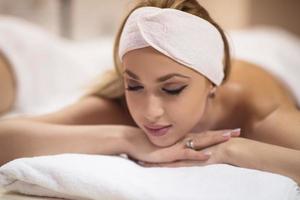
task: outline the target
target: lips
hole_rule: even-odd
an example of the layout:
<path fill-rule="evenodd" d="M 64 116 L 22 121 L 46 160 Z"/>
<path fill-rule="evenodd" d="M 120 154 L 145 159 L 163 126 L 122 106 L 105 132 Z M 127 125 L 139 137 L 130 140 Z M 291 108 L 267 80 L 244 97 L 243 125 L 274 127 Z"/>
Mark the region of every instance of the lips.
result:
<path fill-rule="evenodd" d="M 154 136 L 162 136 L 166 134 L 172 125 L 168 125 L 164 126 L 159 125 L 153 126 L 154 125 L 150 126 L 148 125 L 146 126 L 146 125 L 144 126 L 148 132 L 149 133 Z"/>

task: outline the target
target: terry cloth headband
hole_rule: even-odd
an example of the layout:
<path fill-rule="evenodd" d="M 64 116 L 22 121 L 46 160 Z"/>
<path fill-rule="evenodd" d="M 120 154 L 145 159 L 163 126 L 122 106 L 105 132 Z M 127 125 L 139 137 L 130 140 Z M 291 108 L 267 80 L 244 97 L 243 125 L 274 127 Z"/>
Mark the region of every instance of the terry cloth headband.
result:
<path fill-rule="evenodd" d="M 215 27 L 207 21 L 199 17 L 179 10 L 167 8 L 147 7 L 141 7 L 132 12 L 128 18 L 123 29 L 120 39 L 119 50 L 119 56 L 121 61 L 125 53 L 132 50 L 150 46 L 167 56 L 180 63 L 200 73 L 217 85 L 220 85 L 224 77 L 223 63 L 224 49 L 223 41 L 221 35 Z"/>

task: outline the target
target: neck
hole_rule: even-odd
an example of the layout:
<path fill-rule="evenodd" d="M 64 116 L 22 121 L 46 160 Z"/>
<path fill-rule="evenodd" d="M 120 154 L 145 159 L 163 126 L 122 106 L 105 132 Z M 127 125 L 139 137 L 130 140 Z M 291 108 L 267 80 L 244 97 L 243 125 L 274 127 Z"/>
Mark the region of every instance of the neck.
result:
<path fill-rule="evenodd" d="M 239 107 L 237 103 L 238 102 L 235 97 L 230 95 L 231 94 L 226 91 L 222 91 L 221 92 L 222 88 L 217 89 L 219 90 L 213 98 L 207 98 L 207 100 L 205 109 L 202 120 L 199 122 L 193 130 L 193 132 L 201 132 L 209 130 L 216 130 L 229 129 L 240 128 L 242 123 L 241 122 L 241 114 L 238 108 Z"/>

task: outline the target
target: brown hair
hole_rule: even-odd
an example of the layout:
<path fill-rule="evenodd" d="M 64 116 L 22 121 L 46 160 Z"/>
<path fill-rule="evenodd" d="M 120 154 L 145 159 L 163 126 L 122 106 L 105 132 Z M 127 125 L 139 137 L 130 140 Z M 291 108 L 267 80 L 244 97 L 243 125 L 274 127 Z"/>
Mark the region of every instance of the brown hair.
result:
<path fill-rule="evenodd" d="M 224 63 L 224 70 L 225 76 L 222 84 L 227 80 L 231 67 L 229 45 L 227 39 L 224 32 L 220 26 L 212 19 L 206 9 L 201 6 L 196 0 L 138 0 L 136 5 L 131 9 L 122 22 L 115 38 L 113 51 L 114 67 L 116 68 L 109 71 L 102 75 L 99 83 L 95 85 L 89 93 L 98 96 L 111 99 L 115 99 L 122 98 L 124 94 L 124 89 L 123 80 L 121 76 L 121 62 L 118 56 L 119 46 L 120 37 L 126 22 L 131 13 L 138 8 L 147 6 L 163 8 L 170 8 L 179 10 L 195 15 L 204 19 L 211 23 L 211 24 L 217 28 L 221 35 L 224 43 L 224 51 L 225 55 L 223 63 Z"/>

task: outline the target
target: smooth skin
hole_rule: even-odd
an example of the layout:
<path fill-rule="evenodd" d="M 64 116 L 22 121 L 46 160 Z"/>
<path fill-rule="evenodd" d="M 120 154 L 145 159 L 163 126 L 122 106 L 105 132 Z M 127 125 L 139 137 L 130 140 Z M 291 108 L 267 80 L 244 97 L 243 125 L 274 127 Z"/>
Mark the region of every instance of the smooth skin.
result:
<path fill-rule="evenodd" d="M 124 57 L 124 70 L 128 69 L 140 78 L 139 82 L 129 82 L 129 74 L 124 75 L 125 85 L 134 84 L 144 87 L 139 91 L 126 91 L 125 96 L 128 106 L 126 106 L 125 100 L 118 102 L 91 96 L 84 99 L 57 112 L 41 116 L 6 120 L 0 121 L 0 160 L 2 164 L 16 158 L 25 156 L 44 155 L 68 152 L 104 154 L 111 154 L 127 153 L 135 160 L 144 162 L 144 166 L 168 166 L 173 167 L 219 163 L 226 163 L 242 167 L 259 169 L 289 176 L 299 183 L 300 155 L 300 114 L 295 101 L 290 92 L 275 78 L 257 66 L 240 60 L 234 60 L 228 82 L 218 88 L 214 98 L 208 98 L 208 94 L 213 88 L 204 77 L 161 54 L 152 48 L 148 47 L 128 52 Z M 144 123 L 173 124 L 172 131 L 162 138 L 153 138 L 143 127 Z M 165 74 L 175 72 L 191 77 L 188 81 L 182 78 L 173 78 L 162 83 L 157 84 L 155 80 Z M 172 103 L 175 97 L 169 95 L 165 90 L 173 90 L 185 84 L 190 84 L 177 97 L 176 103 Z M 195 141 L 196 151 L 186 148 L 185 143 L 191 136 Z M 229 136 L 225 133 L 236 128 L 242 128 L 242 133 L 230 132 Z"/>
<path fill-rule="evenodd" d="M 16 87 L 16 85 L 13 73 L 10 67 L 9 68 L 9 63 L 7 59 L 5 57 L 0 50 L 0 116 L 6 112 L 8 112 L 11 108 L 15 99 Z"/>
<path fill-rule="evenodd" d="M 212 90 L 212 85 L 208 84 L 204 77 L 161 54 L 151 47 L 129 51 L 123 58 L 125 83 L 127 90 L 125 94 L 129 110 L 138 126 L 142 128 L 150 141 L 158 146 L 165 147 L 172 145 L 177 145 L 179 140 L 183 146 L 188 139 L 193 138 L 196 149 L 212 153 L 208 161 L 180 161 L 165 163 L 139 163 L 145 166 L 161 166 L 172 167 L 202 165 L 217 163 L 225 163 L 238 166 L 258 169 L 286 175 L 300 183 L 300 133 L 300 113 L 292 96 L 283 85 L 269 74 L 254 65 L 241 61 L 234 61 L 233 68 L 228 82 L 218 89 L 214 98 L 208 98 L 209 90 Z M 240 138 L 235 137 L 225 142 L 214 145 L 203 146 L 203 136 L 211 134 L 208 130 L 234 129 L 239 127 L 243 129 Z M 173 125 L 167 134 L 161 137 L 151 136 L 142 125 L 153 122 L 160 124 Z M 161 75 L 177 72 L 190 78 L 175 77 L 163 83 L 159 83 L 155 80 Z M 177 95 L 166 95 L 166 90 L 187 86 Z"/>

